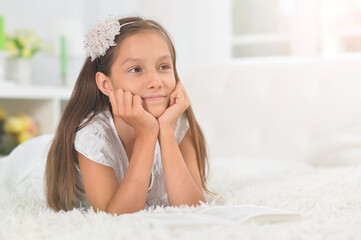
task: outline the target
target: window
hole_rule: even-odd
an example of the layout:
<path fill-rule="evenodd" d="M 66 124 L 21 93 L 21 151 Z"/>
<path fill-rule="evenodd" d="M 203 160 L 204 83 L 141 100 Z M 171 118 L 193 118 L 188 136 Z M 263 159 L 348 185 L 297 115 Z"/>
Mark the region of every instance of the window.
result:
<path fill-rule="evenodd" d="M 232 0 L 232 31 L 233 35 L 232 40 L 232 49 L 233 57 L 271 56 L 274 55 L 290 55 L 290 29 L 291 15 L 293 7 L 293 2 L 289 0 Z"/>
<path fill-rule="evenodd" d="M 361 0 L 253 0 L 232 0 L 232 54 L 233 58 L 246 57 L 275 56 L 302 56 L 331 55 L 352 52 L 361 52 Z"/>
<path fill-rule="evenodd" d="M 323 0 L 322 16 L 321 20 L 323 29 L 322 48 L 322 54 L 329 55 L 352 52 L 361 52 L 361 0 L 349 0 L 345 1 L 335 0 Z"/>

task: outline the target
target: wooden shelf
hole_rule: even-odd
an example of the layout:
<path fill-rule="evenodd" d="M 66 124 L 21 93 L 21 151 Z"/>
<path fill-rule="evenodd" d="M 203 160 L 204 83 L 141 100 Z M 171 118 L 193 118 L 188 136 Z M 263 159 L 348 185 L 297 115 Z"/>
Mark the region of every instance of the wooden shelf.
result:
<path fill-rule="evenodd" d="M 34 86 L 18 85 L 8 81 L 0 80 L 0 106 L 10 115 L 14 115 L 18 113 L 24 113 L 30 115 L 36 119 L 39 125 L 40 131 L 41 134 L 50 133 L 54 133 L 61 116 L 64 107 L 71 94 L 72 90 L 70 87 L 58 86 Z"/>
<path fill-rule="evenodd" d="M 19 85 L 15 84 L 3 83 L 0 80 L 0 98 L 19 99 L 51 99 L 58 98 L 56 99 L 67 100 L 70 96 L 73 89 L 69 87 L 59 86 L 33 86 Z"/>

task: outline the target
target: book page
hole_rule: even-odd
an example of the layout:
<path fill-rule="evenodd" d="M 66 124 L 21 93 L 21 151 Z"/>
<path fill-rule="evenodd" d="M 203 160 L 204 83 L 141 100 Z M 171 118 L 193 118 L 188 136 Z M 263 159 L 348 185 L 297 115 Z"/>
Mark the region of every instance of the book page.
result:
<path fill-rule="evenodd" d="M 219 224 L 234 225 L 253 221 L 260 223 L 275 223 L 279 222 L 299 220 L 302 216 L 297 213 L 276 209 L 264 207 L 248 205 L 238 205 L 234 206 L 221 206 L 204 209 L 194 213 L 186 213 L 164 214 L 156 214 L 146 215 L 146 217 L 161 223 L 168 225 L 189 225 L 187 226 L 205 224 Z"/>
<path fill-rule="evenodd" d="M 283 210 L 279 209 L 257 206 L 249 205 L 237 205 L 233 206 L 222 206 L 205 209 L 200 211 L 196 213 L 196 215 L 206 217 L 216 218 L 221 218 L 240 223 L 253 220 L 257 222 L 268 222 L 272 223 L 284 221 L 290 221 L 295 220 L 301 217 L 301 215 L 297 213 Z"/>
<path fill-rule="evenodd" d="M 184 226 L 187 225 L 192 226 L 196 225 L 221 224 L 227 224 L 225 225 L 235 224 L 235 222 L 226 219 L 211 217 L 213 216 L 197 216 L 196 214 L 188 213 L 189 214 L 183 213 L 185 214 L 158 214 L 146 215 L 146 217 L 152 220 L 168 225 L 180 225 Z"/>

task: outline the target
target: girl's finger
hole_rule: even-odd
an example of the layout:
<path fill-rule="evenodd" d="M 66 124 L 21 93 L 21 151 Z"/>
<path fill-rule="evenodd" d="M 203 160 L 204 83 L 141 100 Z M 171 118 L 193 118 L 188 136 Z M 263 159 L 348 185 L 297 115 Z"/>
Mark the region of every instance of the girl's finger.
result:
<path fill-rule="evenodd" d="M 118 107 L 115 95 L 113 91 L 111 91 L 110 93 L 109 91 L 109 96 L 108 96 L 112 107 L 113 113 L 114 115 L 118 115 L 119 114 L 118 111 Z"/>
<path fill-rule="evenodd" d="M 171 106 L 176 103 L 177 93 L 178 95 L 177 91 L 174 91 L 170 96 L 170 106 Z"/>
<path fill-rule="evenodd" d="M 172 95 L 170 98 L 170 105 L 171 107 L 174 103 L 174 97 Z"/>
<path fill-rule="evenodd" d="M 126 114 L 130 114 L 133 108 L 133 94 L 131 92 L 127 91 L 125 91 L 124 94 L 124 104 L 125 112 Z"/>
<path fill-rule="evenodd" d="M 177 84 L 176 88 L 180 89 L 184 88 L 184 87 L 181 81 L 178 81 Z"/>
<path fill-rule="evenodd" d="M 182 97 L 187 104 L 191 103 L 190 102 L 188 95 L 185 89 L 183 84 L 179 81 L 178 83 L 180 84 L 176 87 L 180 87 L 179 88 L 180 93 L 181 91 Z"/>
<path fill-rule="evenodd" d="M 185 89 L 183 84 L 179 81 L 177 87 L 179 90 L 180 91 L 185 95 L 183 96 L 187 96 Z"/>
<path fill-rule="evenodd" d="M 117 110 L 119 115 L 122 115 L 124 112 L 124 102 L 123 98 L 124 92 L 122 89 L 117 89 L 115 93 L 115 97 L 117 105 Z"/>
<path fill-rule="evenodd" d="M 189 98 L 186 91 L 185 90 L 184 86 L 181 90 L 182 93 L 184 98 L 187 103 L 190 102 Z"/>
<path fill-rule="evenodd" d="M 133 98 L 133 108 L 136 110 L 141 110 L 142 107 L 143 109 L 142 105 L 143 107 L 143 102 L 140 96 L 139 95 L 135 95 Z"/>

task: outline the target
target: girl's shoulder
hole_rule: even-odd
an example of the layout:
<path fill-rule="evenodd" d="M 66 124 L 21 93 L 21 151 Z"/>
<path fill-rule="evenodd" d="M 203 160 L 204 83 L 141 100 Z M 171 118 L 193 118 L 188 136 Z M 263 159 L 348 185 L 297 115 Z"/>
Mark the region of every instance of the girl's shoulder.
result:
<path fill-rule="evenodd" d="M 89 145 L 102 147 L 102 145 L 108 144 L 114 142 L 114 138 L 117 138 L 117 134 L 114 133 L 115 126 L 110 113 L 109 110 L 105 110 L 92 117 L 90 121 L 88 121 L 92 114 L 91 114 L 82 122 L 81 127 L 75 134 L 75 139 L 74 143 L 76 148 L 84 145 L 89 146 Z"/>
<path fill-rule="evenodd" d="M 106 165 L 114 168 L 114 160 L 110 158 L 109 154 L 115 150 L 119 146 L 116 146 L 117 140 L 117 135 L 114 133 L 112 117 L 109 111 L 104 111 L 98 114 L 97 114 L 85 125 L 81 129 L 76 132 L 74 143 L 74 147 L 77 151 L 93 161 Z M 83 121 L 86 122 L 91 115 Z"/>
<path fill-rule="evenodd" d="M 75 135 L 92 134 L 96 133 L 102 135 L 106 133 L 108 131 L 112 129 L 112 124 L 114 124 L 112 120 L 112 117 L 108 109 L 105 110 L 93 116 L 94 113 L 90 113 L 83 121 L 80 125 L 79 124 L 80 128 Z"/>

